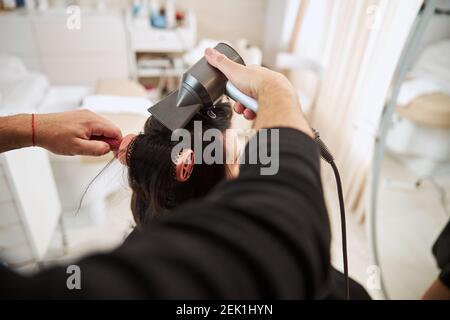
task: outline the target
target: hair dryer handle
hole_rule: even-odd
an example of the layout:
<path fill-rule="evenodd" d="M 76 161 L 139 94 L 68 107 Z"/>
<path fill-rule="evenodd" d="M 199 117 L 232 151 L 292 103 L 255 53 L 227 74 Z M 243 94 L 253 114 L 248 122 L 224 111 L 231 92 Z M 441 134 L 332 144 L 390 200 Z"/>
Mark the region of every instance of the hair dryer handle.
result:
<path fill-rule="evenodd" d="M 256 100 L 246 95 L 240 91 L 229 81 L 228 81 L 226 85 L 226 95 L 227 95 L 231 98 L 236 101 L 238 101 L 247 108 L 251 110 L 256 113 L 257 113 L 258 109 L 258 104 Z"/>

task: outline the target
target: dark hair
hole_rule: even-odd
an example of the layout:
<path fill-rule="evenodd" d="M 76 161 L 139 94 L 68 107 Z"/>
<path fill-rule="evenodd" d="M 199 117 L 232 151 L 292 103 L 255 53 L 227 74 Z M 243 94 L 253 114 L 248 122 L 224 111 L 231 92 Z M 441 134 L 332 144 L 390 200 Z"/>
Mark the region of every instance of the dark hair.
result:
<path fill-rule="evenodd" d="M 132 149 L 129 160 L 129 183 L 132 190 L 131 209 L 137 226 L 141 226 L 164 213 L 189 200 L 205 196 L 218 182 L 226 177 L 226 166 L 222 164 L 196 164 L 189 179 L 184 182 L 177 181 L 175 177 L 175 166 L 171 158 L 172 149 L 179 141 L 171 141 L 171 131 L 165 127 L 152 116 L 145 122 L 144 132 L 136 137 Z M 201 121 L 203 131 L 214 128 L 223 132 L 230 127 L 232 113 L 230 103 L 222 102 L 215 105 L 213 112 L 216 117 L 212 117 L 204 112 L 197 113 L 194 117 L 185 127 L 193 137 L 194 127 L 194 121 Z M 203 141 L 202 152 L 207 143 Z"/>

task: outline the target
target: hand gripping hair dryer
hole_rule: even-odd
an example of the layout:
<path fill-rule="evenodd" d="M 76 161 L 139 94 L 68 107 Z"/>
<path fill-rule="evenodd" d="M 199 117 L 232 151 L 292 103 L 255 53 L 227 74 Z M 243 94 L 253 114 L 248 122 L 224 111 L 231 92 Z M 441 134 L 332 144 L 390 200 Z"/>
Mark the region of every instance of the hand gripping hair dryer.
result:
<path fill-rule="evenodd" d="M 241 103 L 248 108 L 256 112 L 258 108 L 256 100 L 252 99 L 241 92 L 229 82 L 223 73 L 208 63 L 204 56 L 183 74 L 179 89 L 172 92 L 167 97 L 148 109 L 151 115 L 172 131 L 185 126 L 193 117 L 199 111 L 210 108 L 221 99 L 224 94 Z M 216 45 L 215 49 L 223 54 L 233 61 L 240 64 L 245 65 L 244 61 L 236 51 L 230 46 L 224 43 L 220 43 Z"/>

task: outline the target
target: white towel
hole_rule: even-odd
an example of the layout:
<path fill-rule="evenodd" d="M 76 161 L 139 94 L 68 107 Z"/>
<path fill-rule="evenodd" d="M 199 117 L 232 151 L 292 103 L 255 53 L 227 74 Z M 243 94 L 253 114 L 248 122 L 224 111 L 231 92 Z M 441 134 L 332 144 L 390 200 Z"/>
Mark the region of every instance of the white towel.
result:
<path fill-rule="evenodd" d="M 116 96 L 114 95 L 87 95 L 83 100 L 81 107 L 89 109 L 98 113 L 128 113 L 140 115 L 147 117 L 150 115 L 147 109 L 153 105 L 151 101 L 148 99 L 141 97 Z"/>

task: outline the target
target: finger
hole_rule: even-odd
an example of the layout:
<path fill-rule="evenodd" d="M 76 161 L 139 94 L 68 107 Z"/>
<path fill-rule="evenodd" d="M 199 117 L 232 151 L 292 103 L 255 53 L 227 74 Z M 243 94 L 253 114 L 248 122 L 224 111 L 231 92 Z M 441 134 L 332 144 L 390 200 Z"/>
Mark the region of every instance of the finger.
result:
<path fill-rule="evenodd" d="M 254 111 L 253 113 L 253 111 L 249 109 L 245 109 L 243 112 L 244 117 L 248 120 L 252 120 L 256 118 L 256 115 Z"/>
<path fill-rule="evenodd" d="M 109 152 L 110 148 L 109 144 L 103 141 L 95 140 L 90 140 L 78 139 L 77 144 L 78 142 L 77 150 L 75 150 L 75 153 L 79 155 L 100 156 L 105 154 Z"/>
<path fill-rule="evenodd" d="M 91 135 L 90 140 L 97 140 L 106 142 L 110 147 L 111 150 L 114 151 L 118 150 L 122 141 L 121 139 L 116 139 L 110 138 L 103 136 L 92 136 Z"/>
<path fill-rule="evenodd" d="M 233 108 L 236 113 L 241 114 L 244 112 L 245 108 L 240 102 L 236 102 L 233 107 Z"/>
<path fill-rule="evenodd" d="M 92 124 L 91 125 L 91 136 L 103 136 L 108 138 L 115 139 L 119 140 L 122 139 L 122 134 L 120 129 L 115 125 L 111 122 L 105 120 L 101 122 L 99 121 Z"/>
<path fill-rule="evenodd" d="M 219 69 L 233 84 L 237 83 L 239 78 L 245 76 L 245 67 L 242 65 L 232 61 L 224 55 L 216 50 L 208 47 L 205 51 L 205 57 L 209 64 Z"/>

